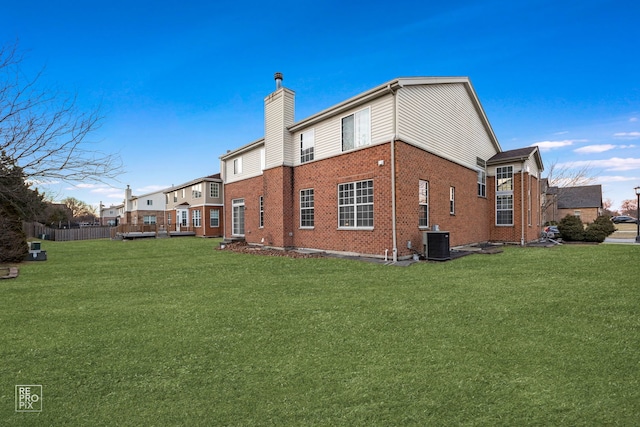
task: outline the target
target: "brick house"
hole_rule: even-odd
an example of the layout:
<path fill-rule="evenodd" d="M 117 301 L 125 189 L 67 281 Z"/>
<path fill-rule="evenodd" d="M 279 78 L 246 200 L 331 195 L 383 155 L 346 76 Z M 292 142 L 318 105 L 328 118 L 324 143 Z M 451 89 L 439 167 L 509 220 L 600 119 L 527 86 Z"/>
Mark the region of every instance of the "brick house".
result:
<path fill-rule="evenodd" d="M 118 219 L 117 223 L 120 225 L 125 225 L 140 226 L 144 225 L 149 226 L 164 226 L 165 198 L 163 192 L 159 191 L 137 196 L 133 195 L 130 186 L 126 185 L 124 202 L 119 208 Z"/>
<path fill-rule="evenodd" d="M 464 77 L 442 78 L 417 77 L 392 80 L 298 122 L 294 120 L 295 92 L 282 86 L 282 75 L 276 73 L 276 90 L 265 98 L 265 137 L 220 156 L 224 184 L 225 238 L 244 238 L 248 243 L 283 248 L 294 247 L 379 257 L 405 258 L 422 251 L 422 232 L 438 228 L 449 232 L 451 246 L 488 241 L 524 243 L 538 238 L 540 229 L 540 176 L 543 166 L 537 146 L 503 152 L 469 79 Z"/>
<path fill-rule="evenodd" d="M 602 193 L 602 189 L 601 185 L 596 185 L 565 187 L 548 186 L 546 178 L 541 181 L 545 197 L 545 203 L 543 207 L 543 218 L 544 222 L 558 222 L 567 215 L 574 215 L 580 218 L 584 224 L 588 224 L 592 222 L 603 213 Z"/>
<path fill-rule="evenodd" d="M 223 203 L 224 199 L 222 180 L 219 173 L 196 179 L 164 190 L 166 204 L 165 221 L 167 228 L 172 234 L 183 233 L 191 233 L 203 237 L 218 237 L 223 235 L 224 219 Z"/>

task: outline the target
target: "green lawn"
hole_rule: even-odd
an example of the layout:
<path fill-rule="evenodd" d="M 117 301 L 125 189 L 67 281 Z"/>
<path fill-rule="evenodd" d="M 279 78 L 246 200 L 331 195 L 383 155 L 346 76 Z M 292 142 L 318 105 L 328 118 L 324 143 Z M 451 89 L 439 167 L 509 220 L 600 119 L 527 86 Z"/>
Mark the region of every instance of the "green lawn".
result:
<path fill-rule="evenodd" d="M 444 263 L 419 263 L 406 268 L 336 259 L 295 259 L 240 254 L 215 250 L 218 241 L 195 238 L 126 241 L 44 242 L 50 260 L 21 265 L 19 278 L 0 282 L 0 425 L 247 426 L 386 426 L 499 425 L 512 426 L 639 425 L 640 409 L 640 245 L 567 245 L 548 249 L 508 247 L 498 255 L 475 255 Z M 15 413 L 14 388 L 24 384 L 43 385 L 43 410 L 39 413 Z"/>

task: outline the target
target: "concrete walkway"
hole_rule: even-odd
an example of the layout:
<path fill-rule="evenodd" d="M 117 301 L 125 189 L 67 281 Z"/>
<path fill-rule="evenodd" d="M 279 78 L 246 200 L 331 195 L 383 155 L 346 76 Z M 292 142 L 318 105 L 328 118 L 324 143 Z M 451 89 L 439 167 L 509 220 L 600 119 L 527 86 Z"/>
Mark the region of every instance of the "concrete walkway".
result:
<path fill-rule="evenodd" d="M 604 242 L 602 243 L 615 244 L 636 244 L 635 239 L 636 238 L 630 239 L 622 239 L 606 238 Z"/>

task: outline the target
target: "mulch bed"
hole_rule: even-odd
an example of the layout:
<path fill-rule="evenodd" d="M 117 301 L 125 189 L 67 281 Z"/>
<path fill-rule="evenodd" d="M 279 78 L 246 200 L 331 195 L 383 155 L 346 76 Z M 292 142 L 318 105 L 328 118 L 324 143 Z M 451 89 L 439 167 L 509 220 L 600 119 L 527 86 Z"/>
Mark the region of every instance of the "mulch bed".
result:
<path fill-rule="evenodd" d="M 253 246 L 249 245 L 245 242 L 234 242 L 232 243 L 225 243 L 223 248 L 221 247 L 217 250 L 228 250 L 233 252 L 259 255 L 283 257 L 296 258 L 319 258 L 324 256 L 320 253 L 305 253 L 294 250 L 284 250 L 268 248 L 264 248 L 259 246 Z"/>

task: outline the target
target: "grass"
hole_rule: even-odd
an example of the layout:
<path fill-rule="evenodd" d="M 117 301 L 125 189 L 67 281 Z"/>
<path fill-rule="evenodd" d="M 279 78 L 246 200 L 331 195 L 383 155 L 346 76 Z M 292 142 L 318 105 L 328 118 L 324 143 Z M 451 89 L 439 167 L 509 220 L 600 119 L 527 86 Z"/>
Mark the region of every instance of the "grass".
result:
<path fill-rule="evenodd" d="M 18 279 L 0 281 L 0 425 L 228 425 L 239 426 L 514 425 L 636 425 L 640 416 L 640 327 L 639 247 L 631 245 L 567 245 L 550 249 L 509 247 L 499 255 L 475 255 L 444 263 L 421 263 L 404 268 L 336 259 L 294 259 L 240 254 L 213 250 L 217 241 L 194 238 L 129 241 L 44 242 L 49 261 L 22 264 Z M 15 413 L 13 388 L 18 384 L 43 384 L 43 412 Z"/>

